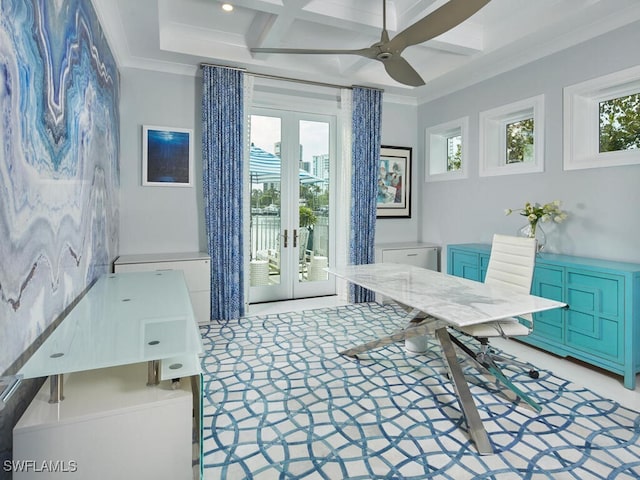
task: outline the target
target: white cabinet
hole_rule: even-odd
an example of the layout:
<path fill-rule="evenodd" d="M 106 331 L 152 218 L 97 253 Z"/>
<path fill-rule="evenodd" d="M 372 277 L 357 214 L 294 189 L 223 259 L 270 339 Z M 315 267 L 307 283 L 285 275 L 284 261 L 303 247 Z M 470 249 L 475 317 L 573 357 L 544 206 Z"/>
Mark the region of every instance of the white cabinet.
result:
<path fill-rule="evenodd" d="M 399 243 L 377 244 L 375 250 L 375 259 L 376 263 L 393 263 L 406 264 L 437 271 L 439 271 L 439 246 L 432 244 L 411 242 L 411 243 L 406 242 L 404 243 Z M 389 303 L 389 299 L 376 293 L 376 300 L 381 303 Z"/>
<path fill-rule="evenodd" d="M 120 256 L 114 263 L 114 272 L 150 271 L 165 270 L 180 270 L 184 272 L 185 279 L 196 318 L 200 323 L 208 323 L 210 319 L 210 258 L 208 254 L 200 252 L 186 253 L 137 254 Z"/>
<path fill-rule="evenodd" d="M 376 263 L 395 263 L 412 265 L 432 270 L 438 271 L 439 245 L 423 243 L 391 243 L 387 244 L 380 244 L 376 246 Z"/>
<path fill-rule="evenodd" d="M 194 479 L 192 431 L 194 404 L 189 379 L 182 379 L 179 389 L 174 389 L 170 380 L 161 382 L 157 387 L 146 387 L 144 380 L 147 373 L 145 364 L 135 364 L 68 374 L 64 376 L 64 401 L 55 404 L 49 403 L 49 380 L 47 380 L 13 430 L 13 460 L 24 466 L 13 473 L 14 480 L 34 480 L 78 478 L 97 480 L 126 479 L 146 480 L 165 479 L 189 480 Z"/>

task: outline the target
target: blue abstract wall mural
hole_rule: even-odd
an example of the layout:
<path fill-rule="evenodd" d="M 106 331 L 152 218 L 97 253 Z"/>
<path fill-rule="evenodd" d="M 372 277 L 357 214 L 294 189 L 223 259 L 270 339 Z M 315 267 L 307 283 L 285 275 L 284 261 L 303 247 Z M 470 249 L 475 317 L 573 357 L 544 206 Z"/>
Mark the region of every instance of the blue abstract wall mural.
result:
<path fill-rule="evenodd" d="M 78 295 L 99 275 L 108 271 L 118 249 L 119 129 L 119 72 L 90 0 L 0 0 L 0 373 L 5 372 Z"/>

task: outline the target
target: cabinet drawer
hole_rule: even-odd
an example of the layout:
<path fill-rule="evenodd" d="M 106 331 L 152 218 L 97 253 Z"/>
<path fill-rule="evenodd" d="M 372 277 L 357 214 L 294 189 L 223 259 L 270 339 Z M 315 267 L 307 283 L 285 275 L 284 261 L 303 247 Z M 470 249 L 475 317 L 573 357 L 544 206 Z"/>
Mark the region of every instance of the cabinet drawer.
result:
<path fill-rule="evenodd" d="M 567 270 L 567 300 L 572 310 L 587 312 L 592 312 L 602 315 L 618 318 L 622 316 L 623 310 L 624 277 L 613 275 L 609 275 L 599 272 L 596 274 L 589 272 L 573 270 Z"/>
<path fill-rule="evenodd" d="M 210 290 L 210 264 L 209 260 L 189 260 L 185 261 L 176 261 L 160 262 L 142 263 L 120 264 L 116 265 L 115 269 L 116 273 L 121 272 L 172 270 L 181 270 L 184 272 L 185 280 L 189 291 L 195 291 Z"/>
<path fill-rule="evenodd" d="M 437 270 L 437 248 L 415 248 L 411 249 L 383 250 L 382 255 L 382 262 L 387 263 L 392 263 L 407 264 L 429 269 Z"/>

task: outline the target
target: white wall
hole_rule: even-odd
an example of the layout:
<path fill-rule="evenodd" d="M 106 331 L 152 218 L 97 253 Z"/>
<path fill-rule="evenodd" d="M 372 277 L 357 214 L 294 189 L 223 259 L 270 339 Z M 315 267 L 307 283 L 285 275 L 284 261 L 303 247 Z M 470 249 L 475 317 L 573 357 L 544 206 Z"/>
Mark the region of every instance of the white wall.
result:
<path fill-rule="evenodd" d="M 179 252 L 189 252 L 206 250 L 202 196 L 201 141 L 201 78 L 126 68 L 121 70 L 121 111 L 120 216 L 120 254 Z M 142 125 L 189 128 L 194 129 L 195 187 L 143 187 L 141 162 L 142 154 Z"/>
<path fill-rule="evenodd" d="M 445 244 L 473 242 L 490 242 L 493 232 L 512 234 L 527 221 L 519 215 L 504 216 L 504 208 L 522 208 L 526 201 L 545 203 L 559 198 L 570 216 L 563 225 L 542 224 L 547 234 L 547 249 L 553 252 L 635 262 L 640 262 L 640 216 L 637 209 L 640 204 L 640 165 L 569 171 L 563 171 L 563 87 L 640 64 L 640 49 L 631 46 L 640 44 L 640 22 L 632 25 L 503 74 L 455 93 L 420 106 L 418 110 L 418 145 L 422 195 L 422 204 L 417 208 L 422 218 L 420 240 Z M 478 118 L 479 112 L 539 94 L 545 94 L 545 171 L 541 173 L 479 178 L 478 173 Z M 424 154 L 425 128 L 466 115 L 470 116 L 468 145 L 470 168 L 469 178 L 463 180 L 424 183 Z"/>
<path fill-rule="evenodd" d="M 201 136 L 201 78 L 126 68 L 121 70 L 121 127 L 120 254 L 173 252 L 207 250 L 202 199 Z M 164 187 L 142 187 L 141 182 L 141 125 L 151 125 L 190 128 L 194 129 L 195 149 L 195 188 Z M 413 148 L 415 161 L 417 106 L 384 102 L 383 107 L 382 144 Z M 414 162 L 412 219 L 383 219 L 378 221 L 376 231 L 377 242 L 417 241 L 420 214 L 417 188 L 420 184 L 416 167 Z"/>
<path fill-rule="evenodd" d="M 412 148 L 411 218 L 382 218 L 376 220 L 376 244 L 394 242 L 409 242 L 418 240 L 419 230 L 419 221 L 421 217 L 421 201 L 420 196 L 422 183 L 421 178 L 422 170 L 419 164 L 420 158 L 417 149 L 417 131 L 416 127 L 417 117 L 417 107 L 412 105 L 384 102 L 384 93 L 383 95 L 381 145 L 408 147 Z"/>

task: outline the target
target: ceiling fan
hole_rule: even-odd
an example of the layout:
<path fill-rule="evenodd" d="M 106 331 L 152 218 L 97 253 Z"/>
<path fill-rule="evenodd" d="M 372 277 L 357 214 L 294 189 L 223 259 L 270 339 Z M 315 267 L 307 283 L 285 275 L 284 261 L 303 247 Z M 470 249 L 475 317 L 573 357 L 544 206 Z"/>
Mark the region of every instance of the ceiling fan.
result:
<path fill-rule="evenodd" d="M 424 81 L 416 71 L 401 55 L 402 51 L 407 47 L 425 42 L 451 29 L 467 19 L 487 4 L 491 0 L 451 0 L 428 15 L 407 28 L 390 40 L 386 27 L 386 0 L 383 0 L 383 27 L 380 41 L 366 48 L 358 49 L 302 49 L 280 48 L 250 48 L 251 53 L 302 54 L 310 54 L 357 55 L 372 59 L 381 61 L 389 75 L 398 82 L 411 86 L 418 86 L 425 85 Z"/>

